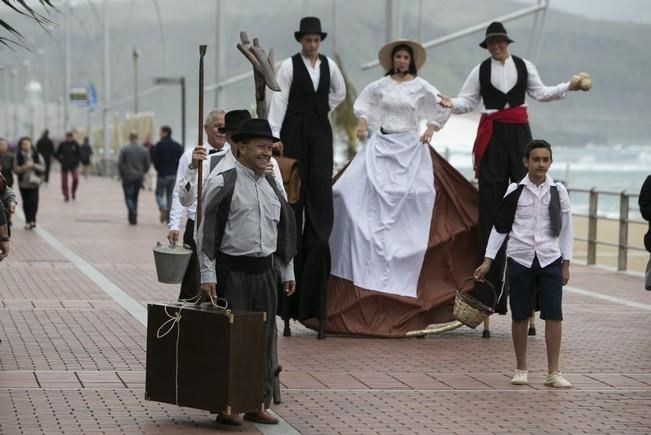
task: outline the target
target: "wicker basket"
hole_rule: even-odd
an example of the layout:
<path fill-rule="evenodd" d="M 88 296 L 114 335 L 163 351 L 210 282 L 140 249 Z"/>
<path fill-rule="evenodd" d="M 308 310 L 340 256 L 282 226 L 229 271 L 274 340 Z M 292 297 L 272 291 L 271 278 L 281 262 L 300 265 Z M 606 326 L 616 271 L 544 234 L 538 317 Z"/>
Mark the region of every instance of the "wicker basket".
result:
<path fill-rule="evenodd" d="M 457 290 L 453 312 L 455 318 L 462 323 L 474 329 L 488 317 L 494 313 L 494 309 L 497 302 L 497 297 L 494 286 L 488 280 L 483 280 L 482 282 L 486 283 L 493 293 L 494 301 L 491 308 L 485 305 L 473 297 L 466 293 L 462 293 L 463 287 L 469 280 L 476 281 L 474 277 L 469 277 L 463 281 L 461 287 Z"/>

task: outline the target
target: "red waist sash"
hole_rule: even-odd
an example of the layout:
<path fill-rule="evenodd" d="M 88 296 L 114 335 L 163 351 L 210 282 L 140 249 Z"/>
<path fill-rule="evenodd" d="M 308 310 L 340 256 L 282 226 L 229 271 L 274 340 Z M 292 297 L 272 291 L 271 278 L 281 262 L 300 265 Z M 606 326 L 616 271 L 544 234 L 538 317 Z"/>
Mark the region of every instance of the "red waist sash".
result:
<path fill-rule="evenodd" d="M 528 112 L 525 106 L 520 105 L 488 114 L 482 114 L 479 123 L 475 142 L 473 148 L 473 165 L 476 177 L 478 177 L 481 160 L 488 146 L 493 130 L 493 121 L 512 124 L 523 124 L 528 122 Z"/>

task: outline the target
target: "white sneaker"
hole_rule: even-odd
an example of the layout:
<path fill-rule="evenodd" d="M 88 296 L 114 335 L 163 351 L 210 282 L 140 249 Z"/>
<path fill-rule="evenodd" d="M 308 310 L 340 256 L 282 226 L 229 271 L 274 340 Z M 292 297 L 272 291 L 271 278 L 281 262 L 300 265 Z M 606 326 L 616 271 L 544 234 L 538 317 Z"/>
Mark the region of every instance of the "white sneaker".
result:
<path fill-rule="evenodd" d="M 522 370 L 516 369 L 513 377 L 511 381 L 511 384 L 516 385 L 527 385 L 528 383 L 528 371 L 526 370 Z"/>
<path fill-rule="evenodd" d="M 545 380 L 543 385 L 555 388 L 572 388 L 572 384 L 568 381 L 562 376 L 561 372 L 548 373 Z"/>

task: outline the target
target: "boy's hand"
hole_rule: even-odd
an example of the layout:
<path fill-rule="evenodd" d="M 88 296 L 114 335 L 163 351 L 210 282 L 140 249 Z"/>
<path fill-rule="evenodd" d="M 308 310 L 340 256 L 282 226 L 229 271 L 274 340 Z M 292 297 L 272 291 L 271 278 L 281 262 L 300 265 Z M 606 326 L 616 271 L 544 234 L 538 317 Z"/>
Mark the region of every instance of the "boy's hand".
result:
<path fill-rule="evenodd" d="M 492 259 L 489 258 L 485 258 L 482 264 L 474 271 L 473 275 L 476 280 L 481 281 L 482 281 L 490 269 L 492 263 Z"/>
<path fill-rule="evenodd" d="M 569 282 L 570 276 L 569 266 L 570 262 L 568 261 L 563 261 L 562 264 L 562 285 L 565 286 Z"/>

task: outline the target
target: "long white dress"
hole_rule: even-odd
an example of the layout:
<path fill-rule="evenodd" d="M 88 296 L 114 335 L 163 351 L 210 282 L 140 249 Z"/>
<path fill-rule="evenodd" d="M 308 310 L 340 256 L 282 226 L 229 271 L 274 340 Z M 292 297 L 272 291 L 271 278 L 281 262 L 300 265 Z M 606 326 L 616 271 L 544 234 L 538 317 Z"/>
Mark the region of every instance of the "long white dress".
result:
<path fill-rule="evenodd" d="M 369 84 L 358 97 L 354 106 L 355 116 L 366 118 L 373 133 L 333 187 L 334 203 L 334 223 L 330 241 L 332 261 L 331 275 L 351 281 L 356 286 L 369 290 L 416 298 L 418 281 L 427 246 L 435 199 L 435 190 L 431 156 L 428 146 L 420 142 L 419 125 L 422 120 L 441 129 L 451 113 L 437 104 L 440 100 L 437 89 L 421 78 L 400 82 L 386 76 Z"/>

